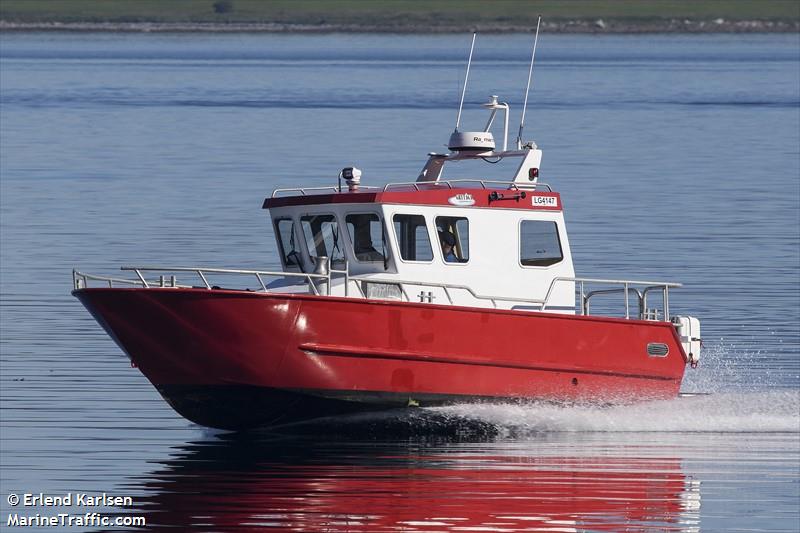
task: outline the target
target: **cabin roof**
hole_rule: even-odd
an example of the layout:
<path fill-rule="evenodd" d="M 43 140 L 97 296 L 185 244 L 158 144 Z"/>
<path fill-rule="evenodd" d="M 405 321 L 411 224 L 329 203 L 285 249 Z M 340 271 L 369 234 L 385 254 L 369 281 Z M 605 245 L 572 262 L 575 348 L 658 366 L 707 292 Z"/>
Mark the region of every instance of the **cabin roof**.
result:
<path fill-rule="evenodd" d="M 373 190 L 350 192 L 348 191 L 288 196 L 274 196 L 265 199 L 262 207 L 266 209 L 290 206 L 304 206 L 328 204 L 384 204 L 429 205 L 437 205 L 449 207 L 563 211 L 560 194 L 556 192 L 518 189 L 452 188 L 419 190 Z"/>

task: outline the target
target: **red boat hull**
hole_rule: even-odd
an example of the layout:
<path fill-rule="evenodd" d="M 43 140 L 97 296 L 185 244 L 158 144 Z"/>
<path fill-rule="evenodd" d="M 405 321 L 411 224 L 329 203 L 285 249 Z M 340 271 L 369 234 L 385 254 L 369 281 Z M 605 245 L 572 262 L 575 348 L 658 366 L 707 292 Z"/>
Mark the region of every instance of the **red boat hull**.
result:
<path fill-rule="evenodd" d="M 165 398 L 183 416 L 204 426 L 234 428 L 283 423 L 350 412 L 417 405 L 425 406 L 476 400 L 535 400 L 620 402 L 674 397 L 678 394 L 686 360 L 674 327 L 670 323 L 373 300 L 222 290 L 158 288 L 91 288 L 73 292 Z M 670 352 L 661 358 L 648 355 L 648 343 L 666 344 Z"/>

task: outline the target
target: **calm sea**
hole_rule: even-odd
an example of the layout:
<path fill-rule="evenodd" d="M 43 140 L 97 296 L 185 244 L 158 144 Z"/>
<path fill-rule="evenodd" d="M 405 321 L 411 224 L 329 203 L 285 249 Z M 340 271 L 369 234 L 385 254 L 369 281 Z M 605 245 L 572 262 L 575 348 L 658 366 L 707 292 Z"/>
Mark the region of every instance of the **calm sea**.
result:
<path fill-rule="evenodd" d="M 629 36 L 542 36 L 525 132 L 545 151 L 541 178 L 562 192 L 578 275 L 680 281 L 686 285 L 670 298 L 673 311 L 701 317 L 705 348 L 700 368 L 688 371 L 684 390 L 709 394 L 629 408 L 606 409 L 468 405 L 416 412 L 405 418 L 374 416 L 311 429 L 300 435 L 215 433 L 190 424 L 170 409 L 70 293 L 72 268 L 113 275 L 120 265 L 193 265 L 269 269 L 278 266 L 272 233 L 260 204 L 275 186 L 331 185 L 342 166 L 359 165 L 365 185 L 414 180 L 429 151 L 441 151 L 453 127 L 468 36 L 312 35 L 93 35 L 48 33 L 0 35 L 0 469 L 0 529 L 9 530 L 9 516 L 99 513 L 146 518 L 148 529 L 340 531 L 797 531 L 800 527 L 800 58 L 799 35 Z M 481 128 L 486 117 L 474 107 L 495 93 L 511 104 L 515 132 L 523 95 L 531 35 L 479 36 L 462 125 Z M 11 494 L 131 496 L 132 503 L 100 507 L 9 504 Z M 58 527 L 44 530 L 125 530 L 121 527 Z"/>

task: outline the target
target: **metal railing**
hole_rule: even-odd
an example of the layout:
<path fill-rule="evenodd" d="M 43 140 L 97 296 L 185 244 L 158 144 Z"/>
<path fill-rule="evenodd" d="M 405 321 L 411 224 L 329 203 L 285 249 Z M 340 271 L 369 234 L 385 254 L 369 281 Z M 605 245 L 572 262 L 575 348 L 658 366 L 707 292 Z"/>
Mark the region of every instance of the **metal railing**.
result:
<path fill-rule="evenodd" d="M 84 273 L 73 269 L 73 285 L 74 289 L 78 289 L 89 288 L 89 280 L 107 283 L 109 288 L 114 288 L 114 284 L 138 286 L 144 286 L 140 280 L 127 279 L 108 276 L 101 276 Z M 179 287 L 183 287 L 174 283 L 173 285 L 166 285 L 164 286 Z"/>
<path fill-rule="evenodd" d="M 461 179 L 414 182 L 399 182 L 386 184 L 383 188 L 383 193 L 393 188 L 405 187 L 412 188 L 417 191 L 444 186 L 449 189 L 458 188 L 459 185 L 469 183 L 479 184 L 481 188 L 486 190 L 495 189 L 499 187 L 487 187 L 489 185 L 501 186 L 510 190 L 526 190 L 542 188 L 547 192 L 552 192 L 552 188 L 549 184 L 536 182 L 522 186 L 512 181 L 485 180 L 476 178 L 472 179 Z"/>
<path fill-rule="evenodd" d="M 638 307 L 637 318 L 642 320 L 649 319 L 658 319 L 659 313 L 647 308 L 647 294 L 654 290 L 661 290 L 663 295 L 663 314 L 664 320 L 669 320 L 669 303 L 668 294 L 669 288 L 677 288 L 683 286 L 679 283 L 592 278 L 558 277 L 552 280 L 544 299 L 517 298 L 513 297 L 480 295 L 468 286 L 452 284 L 392 279 L 350 277 L 352 281 L 367 283 L 391 284 L 399 286 L 401 294 L 405 297 L 405 301 L 412 301 L 406 289 L 406 285 L 420 287 L 442 289 L 450 305 L 455 305 L 450 290 L 464 290 L 477 300 L 483 300 L 491 302 L 493 308 L 498 308 L 498 302 L 522 303 L 532 305 L 539 306 L 541 311 L 546 311 L 557 284 L 571 282 L 576 284 L 576 289 L 579 290 L 580 306 L 579 310 L 581 315 L 590 315 L 590 304 L 592 297 L 601 294 L 622 293 L 626 295 L 624 299 L 625 318 L 631 318 L 629 298 L 627 296 L 632 292 L 637 295 Z M 594 290 L 587 293 L 585 290 L 588 283 L 597 284 L 610 284 L 623 285 L 618 288 Z M 355 283 L 362 297 L 366 298 L 365 292 L 360 283 Z M 636 287 L 644 287 L 641 291 Z"/>
<path fill-rule="evenodd" d="M 398 286 L 402 295 L 405 297 L 405 301 L 412 301 L 406 289 L 406 285 L 411 286 L 429 288 L 438 288 L 442 289 L 450 305 L 456 305 L 451 292 L 452 290 L 462 290 L 468 292 L 474 299 L 489 301 L 493 308 L 498 308 L 498 302 L 509 302 L 539 305 L 543 305 L 547 302 L 543 300 L 498 296 L 490 296 L 477 294 L 471 287 L 464 285 L 439 283 L 433 282 L 391 279 L 350 277 L 350 280 L 355 282 L 385 284 Z M 356 284 L 362 297 L 366 298 L 365 292 L 360 283 Z"/>
<path fill-rule="evenodd" d="M 546 311 L 558 284 L 574 283 L 579 297 L 579 315 L 591 315 L 591 300 L 596 296 L 622 293 L 626 319 L 631 317 L 630 294 L 636 295 L 637 311 L 636 317 L 641 320 L 658 320 L 660 316 L 669 321 L 669 289 L 681 287 L 680 283 L 593 278 L 557 277 L 552 280 L 543 299 L 538 299 L 483 295 L 476 293 L 471 287 L 464 285 L 373 277 L 354 277 L 349 274 L 349 269 L 339 270 L 325 268 L 323 273 L 302 273 L 198 267 L 141 267 L 123 266 L 120 270 L 133 272 L 137 279 L 128 279 L 87 274 L 73 269 L 73 284 L 75 289 L 89 288 L 89 281 L 102 281 L 112 288 L 114 284 L 138 286 L 144 288 L 198 288 L 192 285 L 178 285 L 176 273 L 195 273 L 202 283 L 201 287 L 209 290 L 219 288 L 209 282 L 209 276 L 215 274 L 254 276 L 262 292 L 271 292 L 264 280 L 265 277 L 280 278 L 295 278 L 305 280 L 312 294 L 321 296 L 320 288 L 324 286 L 326 296 L 331 296 L 334 275 L 341 275 L 344 281 L 344 296 L 349 297 L 350 281 L 354 282 L 361 298 L 368 299 L 365 285 L 371 283 L 397 286 L 402 300 L 412 302 L 407 287 L 440 288 L 451 305 L 457 305 L 453 295 L 453 291 L 466 291 L 476 300 L 488 301 L 494 309 L 499 308 L 499 303 L 520 303 L 539 307 L 539 311 Z M 653 291 L 662 291 L 662 309 L 650 309 L 647 305 L 648 294 Z M 612 288 L 586 291 L 586 284 L 619 285 Z M 157 280 L 148 280 L 143 273 L 167 272 L 171 276 L 159 275 Z M 428 302 L 433 301 L 429 295 Z"/>
<path fill-rule="evenodd" d="M 194 285 L 181 285 L 177 283 L 177 278 L 174 274 L 167 277 L 161 274 L 157 280 L 147 280 L 142 272 L 163 272 L 167 273 L 188 272 L 195 273 L 202 282 L 204 288 L 210 290 L 218 287 L 209 283 L 208 279 L 210 274 L 241 275 L 254 276 L 258 283 L 262 292 L 270 292 L 264 280 L 265 277 L 282 278 L 298 278 L 305 279 L 313 294 L 320 295 L 319 287 L 324 284 L 326 288 L 326 295 L 330 296 L 333 274 L 340 274 L 344 277 L 345 296 L 348 296 L 349 276 L 349 270 L 326 269 L 327 273 L 296 273 L 280 271 L 269 271 L 215 268 L 203 267 L 157 267 L 149 266 L 141 267 L 123 266 L 119 270 L 134 272 L 138 279 L 128 279 L 93 275 L 73 270 L 73 285 L 75 289 L 89 288 L 89 280 L 101 281 L 107 283 L 109 288 L 113 288 L 115 284 L 139 286 L 143 288 L 194 288 Z"/>
<path fill-rule="evenodd" d="M 300 196 L 306 196 L 310 192 L 320 192 L 322 191 L 332 193 L 344 193 L 349 191 L 347 189 L 343 190 L 337 186 L 332 185 L 330 186 L 308 187 L 288 188 L 278 188 L 273 190 L 271 196 L 272 198 L 276 198 L 279 194 L 292 193 L 299 193 Z M 376 190 L 381 188 L 377 186 L 373 186 L 359 185 L 359 190 Z"/>
<path fill-rule="evenodd" d="M 625 318 L 630 318 L 630 304 L 629 297 L 632 292 L 637 296 L 638 308 L 638 318 L 642 320 L 649 319 L 658 319 L 658 310 L 650 310 L 647 306 L 647 296 L 649 292 L 656 290 L 662 291 L 663 318 L 669 321 L 669 289 L 682 287 L 681 283 L 647 281 L 587 278 L 578 278 L 558 277 L 552 281 L 545 300 L 548 300 L 556 282 L 575 282 L 578 286 L 581 306 L 580 315 L 590 315 L 590 304 L 592 297 L 598 295 L 622 293 L 624 298 Z M 587 283 L 621 285 L 622 287 L 594 290 L 587 293 L 584 288 Z"/>
<path fill-rule="evenodd" d="M 412 188 L 416 191 L 429 190 L 438 187 L 444 187 L 451 189 L 470 183 L 477 184 L 483 189 L 496 189 L 501 187 L 511 190 L 520 190 L 541 189 L 547 192 L 552 192 L 552 188 L 549 184 L 543 183 L 519 184 L 511 181 L 486 180 L 475 178 L 473 179 L 463 179 L 443 180 L 428 182 L 397 182 L 389 183 L 383 186 L 372 186 L 360 185 L 358 190 L 387 192 L 392 189 L 401 188 Z M 329 186 L 286 188 L 277 188 L 272 191 L 271 197 L 275 198 L 284 195 L 290 196 L 295 195 L 305 196 L 315 193 L 342 193 L 349 192 L 334 185 Z"/>

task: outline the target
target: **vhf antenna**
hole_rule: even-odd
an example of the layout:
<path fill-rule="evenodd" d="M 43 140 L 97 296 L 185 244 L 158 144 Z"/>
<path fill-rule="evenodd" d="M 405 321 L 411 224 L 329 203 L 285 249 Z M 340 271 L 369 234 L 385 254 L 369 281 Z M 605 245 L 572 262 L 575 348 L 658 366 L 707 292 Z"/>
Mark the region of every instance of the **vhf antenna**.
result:
<path fill-rule="evenodd" d="M 476 33 L 474 32 L 472 37 L 472 41 L 469 56 L 463 88 L 462 90 L 460 102 L 458 110 L 457 119 L 454 132 L 458 132 L 462 110 L 468 78 L 470 69 L 474 46 L 476 38 Z"/>
<path fill-rule="evenodd" d="M 532 73 L 534 65 L 535 56 L 538 40 L 539 30 L 542 17 L 539 14 L 538 18 L 535 37 L 530 64 L 528 80 L 524 100 L 524 104 L 522 112 L 517 141 L 517 148 L 518 150 L 522 148 L 522 136 L 527 105 L 529 92 L 532 78 Z M 462 96 L 462 103 L 463 101 L 463 94 Z M 459 114 L 460 116 L 460 109 Z"/>

